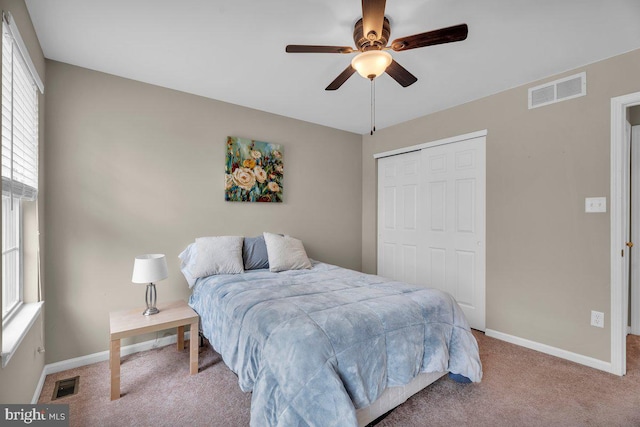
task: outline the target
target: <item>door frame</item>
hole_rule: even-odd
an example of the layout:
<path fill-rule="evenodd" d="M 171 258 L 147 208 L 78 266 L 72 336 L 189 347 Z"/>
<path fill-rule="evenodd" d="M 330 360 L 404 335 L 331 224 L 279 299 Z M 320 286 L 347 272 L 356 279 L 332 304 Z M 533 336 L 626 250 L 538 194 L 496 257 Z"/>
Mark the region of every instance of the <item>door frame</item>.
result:
<path fill-rule="evenodd" d="M 489 131 L 485 130 L 478 131 L 447 138 L 437 140 L 429 142 L 384 152 L 373 154 L 374 159 L 401 154 L 441 145 L 453 143 L 485 136 L 486 137 Z"/>
<path fill-rule="evenodd" d="M 630 318 L 631 334 L 640 335 L 640 251 L 637 249 L 631 251 L 630 268 L 630 282 L 631 313 Z M 631 172 L 630 176 L 631 184 L 630 189 L 633 196 L 633 190 L 640 188 L 640 126 L 631 126 Z M 640 223 L 634 225 L 631 220 L 630 229 L 630 238 L 632 242 L 640 242 Z M 630 204 L 630 211 L 632 218 L 634 213 L 640 212 L 640 198 L 631 196 Z M 632 141 L 636 141 L 635 145 Z"/>
<path fill-rule="evenodd" d="M 610 188 L 610 231 L 611 283 L 610 288 L 611 298 L 611 373 L 622 376 L 626 374 L 626 341 L 628 318 L 629 288 L 629 282 L 623 280 L 626 263 L 620 251 L 626 251 L 626 240 L 623 236 L 628 235 L 629 205 L 629 194 L 624 194 L 624 188 L 628 188 L 630 178 L 624 174 L 625 166 L 630 160 L 625 139 L 626 114 L 629 107 L 640 105 L 640 91 L 622 96 L 611 98 L 611 105 Z"/>

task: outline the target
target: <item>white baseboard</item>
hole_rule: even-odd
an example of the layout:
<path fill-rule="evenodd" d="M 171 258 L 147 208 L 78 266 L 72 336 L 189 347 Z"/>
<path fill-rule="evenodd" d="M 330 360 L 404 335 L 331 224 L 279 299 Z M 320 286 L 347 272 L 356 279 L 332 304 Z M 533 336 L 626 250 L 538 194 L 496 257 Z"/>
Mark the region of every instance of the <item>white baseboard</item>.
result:
<path fill-rule="evenodd" d="M 593 368 L 604 371 L 609 373 L 613 373 L 611 363 L 554 347 L 526 339 L 489 329 L 485 329 L 485 335 L 494 338 L 534 350 L 570 361 Z"/>
<path fill-rule="evenodd" d="M 109 350 L 88 355 L 70 359 L 45 365 L 33 397 L 31 403 L 36 404 L 40 395 L 47 375 L 91 364 L 109 360 Z M 177 343 L 177 335 L 171 335 L 164 337 L 126 346 L 121 348 L 121 356 L 124 356 L 161 347 Z M 185 340 L 190 339 L 190 331 L 185 331 Z"/>
<path fill-rule="evenodd" d="M 40 395 L 46 378 L 46 364 L 42 372 L 38 383 L 35 390 L 34 394 L 32 398 L 31 404 L 37 404 Z"/>

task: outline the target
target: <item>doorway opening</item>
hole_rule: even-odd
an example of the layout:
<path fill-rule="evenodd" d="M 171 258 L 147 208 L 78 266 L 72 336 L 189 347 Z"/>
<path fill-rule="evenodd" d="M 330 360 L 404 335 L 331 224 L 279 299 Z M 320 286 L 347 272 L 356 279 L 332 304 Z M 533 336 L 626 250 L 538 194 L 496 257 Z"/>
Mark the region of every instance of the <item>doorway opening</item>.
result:
<path fill-rule="evenodd" d="M 628 118 L 629 110 L 633 107 L 640 105 L 640 91 L 620 97 L 612 98 L 611 103 L 611 194 L 610 198 L 611 248 L 611 372 L 617 375 L 626 375 L 626 343 L 627 329 L 629 322 L 629 289 L 630 247 L 628 246 L 630 233 L 630 173 L 630 144 Z"/>

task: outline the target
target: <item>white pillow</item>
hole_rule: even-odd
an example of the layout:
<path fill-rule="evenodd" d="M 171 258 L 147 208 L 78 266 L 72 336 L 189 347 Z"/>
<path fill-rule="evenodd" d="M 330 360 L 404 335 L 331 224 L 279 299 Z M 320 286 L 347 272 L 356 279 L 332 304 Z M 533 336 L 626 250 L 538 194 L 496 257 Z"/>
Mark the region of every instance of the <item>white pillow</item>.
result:
<path fill-rule="evenodd" d="M 180 269 L 187 281 L 189 288 L 193 287 L 197 279 L 193 275 L 192 270 L 196 264 L 197 252 L 196 244 L 191 242 L 183 252 L 178 255 L 178 256 L 181 261 Z"/>
<path fill-rule="evenodd" d="M 308 269 L 312 266 L 304 248 L 302 241 L 286 235 L 282 236 L 277 234 L 263 232 L 268 253 L 269 265 L 270 271 L 275 272 L 289 270 Z"/>
<path fill-rule="evenodd" d="M 242 255 L 243 237 L 239 236 L 217 236 L 215 237 L 208 237 L 196 238 L 196 247 L 197 251 L 195 264 L 191 269 L 191 273 L 194 278 L 198 278 L 218 274 L 236 274 L 244 272 L 244 268 Z"/>

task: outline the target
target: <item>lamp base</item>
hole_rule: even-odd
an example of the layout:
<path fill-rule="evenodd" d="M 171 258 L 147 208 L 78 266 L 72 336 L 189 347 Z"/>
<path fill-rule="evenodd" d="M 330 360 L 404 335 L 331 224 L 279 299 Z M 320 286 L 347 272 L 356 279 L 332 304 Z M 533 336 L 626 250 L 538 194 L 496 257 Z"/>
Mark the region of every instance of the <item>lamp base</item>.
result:
<path fill-rule="evenodd" d="M 154 283 L 149 283 L 146 289 L 145 300 L 147 307 L 145 311 L 142 314 L 146 316 L 157 314 L 159 311 L 156 306 L 156 301 L 157 297 L 155 285 Z"/>
<path fill-rule="evenodd" d="M 155 307 L 149 307 L 151 308 L 147 308 L 142 314 L 146 316 L 147 316 L 159 313 L 159 310 Z"/>

